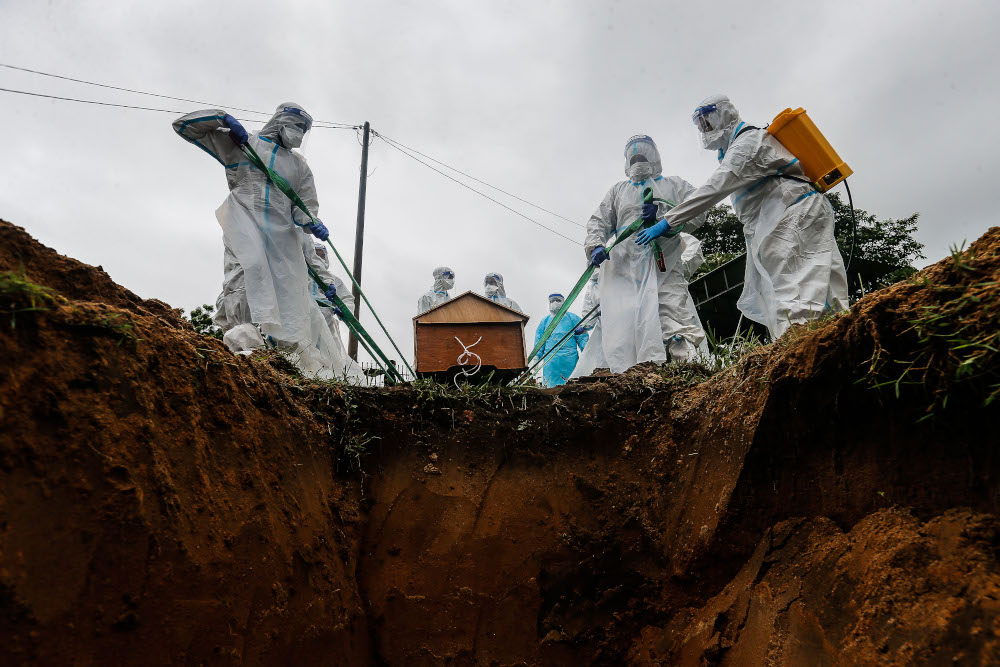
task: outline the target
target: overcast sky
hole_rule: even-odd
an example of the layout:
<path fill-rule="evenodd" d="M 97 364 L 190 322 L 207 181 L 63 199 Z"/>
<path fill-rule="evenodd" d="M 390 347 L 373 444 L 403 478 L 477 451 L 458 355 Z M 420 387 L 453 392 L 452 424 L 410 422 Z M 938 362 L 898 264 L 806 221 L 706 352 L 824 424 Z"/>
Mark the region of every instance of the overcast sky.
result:
<path fill-rule="evenodd" d="M 623 178 L 622 147 L 629 136 L 646 132 L 657 141 L 665 170 L 699 185 L 718 164 L 700 145 L 690 112 L 704 96 L 727 93 L 750 123 L 762 125 L 784 108 L 803 106 L 856 174 L 850 179 L 856 205 L 886 218 L 921 213 L 919 237 L 931 262 L 945 256 L 951 244 L 975 239 L 995 223 L 999 136 L 993 110 L 1000 108 L 997 36 L 1000 2 L 939 2 L 510 2 L 131 2 L 0 0 L 0 63 L 118 86 L 267 112 L 283 101 L 299 102 L 317 119 L 358 124 L 368 121 L 379 132 L 583 225 L 610 186 Z M 0 126 L 6 128 L 0 171 L 0 215 L 66 255 L 103 267 L 118 282 L 140 295 L 186 309 L 215 301 L 222 281 L 222 235 L 213 213 L 228 194 L 223 170 L 216 162 L 172 133 L 173 114 L 102 107 L 0 92 Z M 557 236 L 438 175 L 376 138 L 370 150 L 363 286 L 404 352 L 411 356 L 415 300 L 431 285 L 431 270 L 442 263 L 457 271 L 456 292 L 480 290 L 486 272 L 503 273 L 508 294 L 530 314 L 529 337 L 547 310 L 547 293 L 568 291 L 585 266 L 581 245 Z M 345 261 L 352 263 L 361 146 L 354 130 L 315 129 L 306 149 L 319 189 L 320 213 Z M 0 87 L 188 112 L 205 106 L 125 93 L 0 68 Z M 582 242 L 581 227 L 490 191 L 510 206 L 569 237 Z M 234 111 L 238 118 L 267 118 Z"/>

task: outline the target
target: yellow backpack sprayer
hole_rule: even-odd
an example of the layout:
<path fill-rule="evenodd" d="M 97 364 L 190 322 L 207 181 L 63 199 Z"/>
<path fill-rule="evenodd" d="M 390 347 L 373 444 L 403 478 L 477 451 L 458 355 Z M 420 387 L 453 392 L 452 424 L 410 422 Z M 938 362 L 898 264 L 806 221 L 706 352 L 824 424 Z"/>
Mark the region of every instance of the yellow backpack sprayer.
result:
<path fill-rule="evenodd" d="M 831 145 L 802 108 L 794 109 L 787 108 L 778 114 L 766 129 L 773 136 L 790 152 L 799 160 L 807 177 L 819 192 L 825 192 L 853 174 L 853 170 L 843 162 Z"/>
<path fill-rule="evenodd" d="M 801 106 L 794 110 L 787 108 L 778 114 L 766 129 L 773 136 L 799 161 L 806 176 L 814 188 L 820 193 L 824 193 L 843 181 L 848 197 L 852 219 L 852 246 L 845 269 L 849 271 L 852 262 L 857 240 L 857 226 L 850 189 L 845 179 L 854 172 L 840 157 Z"/>

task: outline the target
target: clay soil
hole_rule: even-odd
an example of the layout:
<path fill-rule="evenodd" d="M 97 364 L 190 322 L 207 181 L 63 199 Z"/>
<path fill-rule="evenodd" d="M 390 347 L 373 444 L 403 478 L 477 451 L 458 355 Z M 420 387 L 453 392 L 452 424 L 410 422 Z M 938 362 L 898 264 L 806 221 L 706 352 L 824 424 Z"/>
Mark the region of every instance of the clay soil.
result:
<path fill-rule="evenodd" d="M 166 303 L 138 298 L 103 272 L 47 249 L 11 223 L 0 222 L 0 660 L 3 664 L 662 665 L 997 663 L 1000 659 L 999 408 L 1000 379 L 1000 228 L 905 283 L 866 296 L 850 313 L 793 331 L 718 374 L 697 365 L 639 366 L 621 375 L 587 378 L 556 390 L 449 389 L 429 382 L 381 390 L 305 381 L 274 353 L 235 358 L 219 341 L 196 334 Z"/>

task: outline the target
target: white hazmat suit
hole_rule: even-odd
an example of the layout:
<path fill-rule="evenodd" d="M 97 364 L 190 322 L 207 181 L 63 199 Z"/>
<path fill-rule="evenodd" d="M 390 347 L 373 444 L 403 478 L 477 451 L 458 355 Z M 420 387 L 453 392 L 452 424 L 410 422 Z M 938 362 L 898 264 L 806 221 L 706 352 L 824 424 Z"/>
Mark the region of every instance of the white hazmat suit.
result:
<path fill-rule="evenodd" d="M 308 218 L 254 166 L 249 163 L 237 145 L 230 139 L 222 110 L 206 110 L 185 115 L 172 123 L 178 135 L 215 157 L 225 169 L 230 194 L 216 212 L 225 244 L 225 273 L 223 291 L 217 303 L 216 323 L 226 331 L 224 340 L 235 353 L 265 344 L 257 330 L 273 345 L 288 352 L 291 360 L 304 374 L 325 378 L 340 377 L 346 373 L 345 358 L 339 351 L 330 330 L 310 295 L 311 283 L 304 261 L 306 243 L 311 251 L 313 238 L 300 226 L 310 223 Z M 274 116 L 248 142 L 268 166 L 287 181 L 315 216 L 318 204 L 312 172 L 301 155 L 290 150 L 299 146 L 312 121 L 297 103 L 280 104 Z"/>
<path fill-rule="evenodd" d="M 316 272 L 319 277 L 327 284 L 335 287 L 337 295 L 352 314 L 356 303 L 349 287 L 337 276 L 329 270 L 329 250 L 327 246 L 321 243 L 313 241 L 307 238 L 307 244 L 304 248 L 306 261 Z M 360 377 L 362 371 L 353 360 L 349 357 L 341 335 L 340 326 L 340 321 L 333 308 L 333 304 L 329 301 L 316 283 L 312 280 L 310 291 L 311 296 L 315 303 L 319 305 L 319 309 L 332 333 L 336 348 L 343 358 L 348 369 L 348 376 L 355 375 Z"/>
<path fill-rule="evenodd" d="M 519 312 L 523 312 L 517 302 L 507 297 L 505 291 L 502 274 L 497 273 L 490 273 L 485 276 L 484 281 L 484 289 L 485 293 L 488 298 L 509 308 L 511 308 Z"/>
<path fill-rule="evenodd" d="M 570 379 L 591 374 L 596 368 L 608 368 L 604 355 L 602 338 L 603 338 L 600 314 L 600 307 L 593 316 L 581 324 L 589 333 L 588 342 L 580 354 L 577 364 L 570 376 Z M 593 271 L 584 294 L 582 310 L 585 315 L 600 304 L 600 269 Z"/>
<path fill-rule="evenodd" d="M 433 277 L 433 284 L 432 289 L 424 293 L 418 300 L 417 313 L 422 313 L 450 299 L 449 291 L 454 287 L 454 273 L 449 267 L 436 267 L 432 273 Z"/>
<path fill-rule="evenodd" d="M 600 281 L 602 344 L 605 359 L 612 372 L 622 372 L 635 364 L 647 361 L 663 362 L 672 359 L 692 359 L 705 341 L 705 335 L 693 303 L 683 271 L 682 257 L 686 240 L 679 236 L 658 238 L 653 243 L 662 251 L 663 265 L 659 265 L 651 246 L 639 246 L 630 238 L 609 251 L 609 259 L 602 264 Z M 625 172 L 629 179 L 616 184 L 611 188 L 587 223 L 585 251 L 588 260 L 597 247 L 607 247 L 619 233 L 641 216 L 643 204 L 642 192 L 647 187 L 653 188 L 653 196 L 677 204 L 695 189 L 679 176 L 662 176 L 660 157 L 652 138 L 642 135 L 630 139 L 625 148 Z M 657 203 L 660 216 L 669 205 Z M 698 225 L 705 220 L 702 212 Z"/>
<path fill-rule="evenodd" d="M 830 203 L 811 186 L 796 158 L 765 130 L 746 126 L 728 97 L 717 95 L 705 100 L 694 113 L 704 148 L 718 151 L 720 163 L 718 168 L 705 184 L 691 192 L 665 218 L 671 226 L 686 222 L 688 230 L 700 226 L 705 212 L 729 194 L 735 212 L 743 223 L 747 254 L 744 284 L 738 307 L 747 318 L 765 325 L 775 339 L 792 324 L 805 322 L 822 314 L 846 309 L 848 305 L 847 279 L 843 261 L 834 237 L 834 216 Z"/>

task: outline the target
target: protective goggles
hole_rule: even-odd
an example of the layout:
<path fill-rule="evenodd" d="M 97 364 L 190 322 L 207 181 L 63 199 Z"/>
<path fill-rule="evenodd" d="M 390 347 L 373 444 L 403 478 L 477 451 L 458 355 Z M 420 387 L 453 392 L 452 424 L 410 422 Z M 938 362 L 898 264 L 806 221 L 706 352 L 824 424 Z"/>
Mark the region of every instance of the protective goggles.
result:
<path fill-rule="evenodd" d="M 484 280 L 484 285 L 492 285 L 496 286 L 500 284 L 500 277 L 495 274 L 489 274 Z"/>
<path fill-rule="evenodd" d="M 440 275 L 444 278 L 453 279 L 454 277 L 454 273 L 450 271 L 445 271 Z"/>
<path fill-rule="evenodd" d="M 717 106 L 713 104 L 697 107 L 692 115 L 692 119 L 694 123 L 702 133 L 712 132 L 715 129 L 707 115 L 717 111 Z"/>

